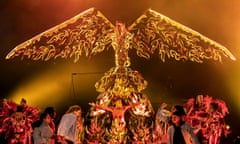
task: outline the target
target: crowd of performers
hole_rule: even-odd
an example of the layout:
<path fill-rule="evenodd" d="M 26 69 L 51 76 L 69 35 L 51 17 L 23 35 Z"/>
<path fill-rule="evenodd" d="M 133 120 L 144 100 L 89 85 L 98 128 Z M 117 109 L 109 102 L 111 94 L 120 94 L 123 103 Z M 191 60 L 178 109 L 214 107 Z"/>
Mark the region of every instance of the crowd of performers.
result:
<path fill-rule="evenodd" d="M 182 106 L 178 105 L 174 105 L 171 110 L 166 110 L 167 104 L 163 103 L 158 110 L 156 117 L 156 125 L 157 133 L 161 140 L 166 141 L 170 141 L 165 139 L 170 139 L 165 136 L 169 136 L 169 127 L 172 125 L 176 126 L 173 121 L 173 117 L 175 110 L 177 115 L 179 115 L 185 123 L 187 123 L 192 127 L 194 134 L 198 139 L 199 143 L 204 144 L 220 144 L 222 138 L 227 137 L 230 132 L 230 128 L 225 121 L 225 117 L 229 112 L 225 102 L 219 99 L 214 99 L 209 96 L 198 95 L 196 98 L 192 98 L 188 99 L 186 103 Z"/>
<path fill-rule="evenodd" d="M 28 105 L 26 100 L 23 98 L 19 104 L 7 99 L 2 99 L 1 102 L 0 126 L 1 144 L 80 144 L 84 143 L 91 144 L 96 144 L 99 142 L 90 141 L 86 140 L 86 134 L 90 133 L 91 130 L 98 131 L 93 137 L 101 136 L 102 128 L 95 127 L 92 124 L 90 129 L 85 126 L 85 120 L 87 117 L 82 116 L 82 108 L 78 105 L 71 105 L 68 109 L 61 117 L 60 121 L 56 125 L 56 111 L 54 107 L 48 107 L 43 110 Z M 148 135 L 143 135 L 144 141 L 140 142 L 134 141 L 131 143 L 138 144 L 197 144 L 220 144 L 221 138 L 227 136 L 230 131 L 228 126 L 225 122 L 224 118 L 228 112 L 228 109 L 224 101 L 218 99 L 214 99 L 209 96 L 198 95 L 196 98 L 190 98 L 182 105 L 173 105 L 171 109 L 167 109 L 168 105 L 166 103 L 162 103 L 155 115 L 154 126 L 151 132 L 148 129 L 141 126 L 136 126 L 135 128 L 141 127 L 142 133 L 148 133 Z M 139 104 L 137 102 L 134 106 L 116 107 L 118 111 L 114 111 L 111 107 L 106 107 L 93 103 L 89 103 L 89 105 L 108 111 L 112 114 L 113 119 L 108 122 L 118 125 L 117 128 L 126 128 L 126 123 L 124 118 L 125 111 Z M 120 141 L 118 142 L 114 142 L 114 144 L 118 144 L 125 143 Z M 135 137 L 133 129 L 133 137 Z M 114 131 L 109 132 L 114 134 Z M 136 136 L 139 135 L 139 130 Z M 115 132 L 122 132 L 120 130 Z"/>
<path fill-rule="evenodd" d="M 55 119 L 56 117 L 56 112 L 55 108 L 50 106 L 45 108 L 43 111 L 36 107 L 29 106 L 24 98 L 22 98 L 20 104 L 18 104 L 10 100 L 5 99 L 1 100 L 1 104 L 0 125 L 1 144 L 70 144 L 81 144 L 83 140 L 84 135 L 83 134 L 84 130 L 82 114 L 82 108 L 78 105 L 71 105 L 62 117 L 59 123 L 57 128 Z"/>

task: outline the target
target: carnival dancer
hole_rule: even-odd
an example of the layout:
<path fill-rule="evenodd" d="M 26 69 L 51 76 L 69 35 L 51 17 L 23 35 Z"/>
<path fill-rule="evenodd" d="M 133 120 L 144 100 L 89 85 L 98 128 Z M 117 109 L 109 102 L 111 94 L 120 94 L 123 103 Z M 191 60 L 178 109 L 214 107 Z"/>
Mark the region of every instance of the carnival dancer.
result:
<path fill-rule="evenodd" d="M 56 142 L 51 140 L 55 138 L 55 136 L 53 129 L 50 126 L 49 124 L 51 123 L 51 118 L 49 114 L 47 113 L 42 113 L 40 116 L 40 125 L 35 127 L 34 130 L 33 134 L 33 138 L 34 144 L 56 144 L 54 143 Z"/>
<path fill-rule="evenodd" d="M 140 104 L 141 103 L 135 103 L 131 105 L 126 105 L 125 107 L 122 103 L 122 100 L 119 98 L 117 98 L 114 104 L 115 104 L 114 106 L 110 107 L 100 105 L 93 103 L 89 103 L 89 105 L 94 106 L 99 109 L 102 109 L 108 111 L 112 113 L 112 117 L 113 121 L 112 120 L 111 134 L 114 138 L 110 140 L 113 140 L 115 142 L 120 143 L 124 142 L 126 137 L 125 138 L 126 132 L 126 128 L 125 113 L 128 109 L 132 108 Z"/>
<path fill-rule="evenodd" d="M 5 100 L 5 107 L 6 111 L 10 111 L 5 113 L 6 115 L 3 116 L 4 118 L 2 122 L 1 129 L 1 133 L 5 133 L 5 137 L 8 142 L 8 144 L 31 144 L 32 142 L 32 131 L 33 133 L 32 127 L 32 123 L 36 121 L 38 118 L 38 114 L 40 110 L 37 108 L 27 105 L 27 101 L 25 99 L 21 99 L 21 101 L 19 105 L 15 103 L 8 102 L 8 100 Z"/>
<path fill-rule="evenodd" d="M 194 132 L 197 136 L 201 144 L 206 144 L 208 143 L 208 139 L 206 135 L 206 122 L 209 116 L 208 112 L 207 111 L 212 100 L 212 97 L 200 95 L 197 95 L 196 100 L 195 98 L 191 98 L 187 100 L 186 106 L 187 112 L 186 121 L 194 128 Z"/>
<path fill-rule="evenodd" d="M 56 127 L 55 122 L 56 114 L 57 116 L 56 109 L 54 107 L 48 106 L 50 107 L 46 107 L 44 111 L 44 113 L 50 114 L 48 115 L 51 117 L 49 125 L 52 129 L 55 134 L 56 130 Z"/>
<path fill-rule="evenodd" d="M 60 121 L 57 132 L 58 135 L 64 138 L 67 144 L 81 144 L 81 143 L 78 136 L 80 130 L 78 126 L 79 126 L 78 122 L 78 117 L 81 116 L 82 111 L 80 106 L 76 105 L 72 105 L 74 106 L 70 106 L 66 113 L 63 115 Z"/>
<path fill-rule="evenodd" d="M 229 128 L 226 124 L 224 118 L 227 113 L 229 113 L 228 109 L 225 102 L 219 99 L 214 99 L 208 95 L 203 97 L 203 95 L 198 95 L 196 99 L 196 105 L 194 105 L 195 101 L 193 98 L 189 99 L 186 104 L 190 109 L 188 111 L 187 120 L 195 130 L 195 134 L 198 136 L 200 143 L 205 144 L 219 144 L 221 139 L 223 135 L 224 136 L 226 137 L 230 132 Z"/>
<path fill-rule="evenodd" d="M 208 112 L 209 110 L 209 118 L 206 123 L 207 123 L 207 131 L 209 138 L 208 136 L 209 141 L 208 144 L 220 144 L 220 139 L 222 135 L 224 122 L 223 116 L 218 110 L 218 104 L 214 102 L 213 101 L 210 105 Z"/>
<path fill-rule="evenodd" d="M 193 131 L 192 127 L 188 124 L 185 122 L 185 118 L 184 118 L 186 114 L 185 113 L 183 110 L 177 110 L 172 113 L 172 124 L 168 129 L 167 136 L 168 134 L 168 144 L 200 144 L 197 137 L 196 136 Z"/>
<path fill-rule="evenodd" d="M 155 142 L 166 141 L 166 140 L 165 136 L 166 138 L 167 131 L 169 124 L 170 116 L 171 112 L 170 111 L 166 109 L 167 105 L 166 103 L 162 103 L 157 112 L 156 115 L 155 127 L 154 134 L 154 140 Z"/>

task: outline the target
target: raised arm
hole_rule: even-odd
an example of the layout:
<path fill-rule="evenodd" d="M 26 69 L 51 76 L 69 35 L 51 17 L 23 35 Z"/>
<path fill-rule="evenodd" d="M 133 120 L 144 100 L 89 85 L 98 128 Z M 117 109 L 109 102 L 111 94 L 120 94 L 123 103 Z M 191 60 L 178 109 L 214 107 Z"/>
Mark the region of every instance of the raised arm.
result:
<path fill-rule="evenodd" d="M 113 112 L 113 110 L 111 108 L 97 104 L 96 104 L 92 102 L 93 103 L 89 103 L 89 105 L 94 107 L 108 111 Z"/>

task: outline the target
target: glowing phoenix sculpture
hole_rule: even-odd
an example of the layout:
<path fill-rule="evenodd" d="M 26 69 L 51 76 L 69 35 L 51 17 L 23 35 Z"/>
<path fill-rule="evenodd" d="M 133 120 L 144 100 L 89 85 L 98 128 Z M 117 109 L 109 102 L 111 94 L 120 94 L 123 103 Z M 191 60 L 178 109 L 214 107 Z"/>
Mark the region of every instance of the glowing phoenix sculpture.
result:
<path fill-rule="evenodd" d="M 117 25 L 115 26 L 103 16 L 101 12 L 93 8 L 91 8 L 68 20 L 38 35 L 14 48 L 6 57 L 6 60 L 17 56 L 26 57 L 35 60 L 47 60 L 58 57 L 65 58 L 74 58 L 74 62 L 77 62 L 82 55 L 91 56 L 101 52 L 111 45 L 117 53 L 120 46 L 124 49 L 135 48 L 139 56 L 149 58 L 151 53 L 152 54 L 157 51 L 161 60 L 164 62 L 167 58 L 173 58 L 177 60 L 188 60 L 200 63 L 205 59 L 221 60 L 223 56 L 229 57 L 235 61 L 235 58 L 225 47 L 211 40 L 197 32 L 180 24 L 157 12 L 150 9 L 135 21 L 132 25 L 127 28 L 123 27 L 121 28 Z M 121 42 L 117 39 L 125 33 L 128 33 Z M 124 47 L 121 45 L 124 41 Z"/>
<path fill-rule="evenodd" d="M 51 59 L 62 58 L 73 58 L 75 63 L 79 61 L 79 57 L 84 55 L 88 57 L 91 57 L 111 47 L 115 50 L 115 62 L 116 66 L 110 69 L 95 85 L 97 90 L 100 94 L 97 98 L 96 103 L 89 103 L 92 107 L 90 111 L 90 116 L 94 117 L 90 125 L 86 126 L 87 140 L 88 143 L 128 143 L 132 141 L 143 143 L 147 141 L 154 141 L 152 134 L 152 118 L 154 111 L 149 100 L 141 91 L 146 88 L 147 83 L 141 75 L 136 71 L 130 69 L 130 59 L 128 56 L 128 49 L 135 49 L 138 56 L 146 58 L 150 58 L 150 54 L 158 53 L 160 60 L 164 62 L 168 59 L 172 58 L 176 60 L 190 61 L 202 63 L 204 59 L 212 59 L 217 61 L 221 61 L 223 56 L 235 60 L 235 57 L 223 46 L 211 40 L 197 32 L 172 20 L 167 17 L 156 12 L 150 9 L 136 20 L 131 26 L 127 27 L 122 23 L 116 23 L 115 26 L 102 15 L 103 14 L 94 8 L 91 8 L 68 20 L 42 33 L 19 45 L 6 56 L 7 60 L 18 56 L 34 60 L 42 60 L 46 61 Z M 112 121 L 110 127 L 104 127 L 109 119 Z M 129 119 L 124 119 L 124 115 L 130 115 Z M 112 118 L 108 117 L 110 111 Z M 133 137 L 126 137 L 130 135 Z"/>

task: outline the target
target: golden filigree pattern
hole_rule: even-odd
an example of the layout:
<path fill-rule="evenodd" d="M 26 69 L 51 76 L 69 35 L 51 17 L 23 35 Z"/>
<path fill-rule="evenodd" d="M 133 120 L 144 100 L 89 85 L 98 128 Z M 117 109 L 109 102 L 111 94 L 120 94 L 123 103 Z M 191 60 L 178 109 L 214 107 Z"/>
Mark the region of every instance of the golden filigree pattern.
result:
<path fill-rule="evenodd" d="M 141 91 L 147 87 L 147 82 L 141 75 L 138 71 L 133 71 L 133 70 L 129 68 L 121 69 L 114 67 L 112 68 L 104 74 L 104 75 L 95 85 L 97 91 L 100 92 L 108 92 L 114 95 L 120 96 L 121 97 L 125 97 L 130 96 L 132 92 L 137 92 Z"/>
<path fill-rule="evenodd" d="M 233 61 L 236 58 L 223 46 L 211 40 L 197 32 L 172 20 L 167 17 L 156 12 L 150 9 L 143 15 L 134 23 L 128 28 L 131 33 L 135 33 L 132 42 L 133 47 L 137 50 L 137 54 L 142 57 L 147 58 L 157 50 L 160 58 L 164 63 L 167 58 L 173 58 L 176 60 L 188 60 L 199 63 L 202 63 L 204 59 L 211 59 L 221 61 L 223 56 L 231 58 Z"/>
<path fill-rule="evenodd" d="M 102 52 L 105 48 L 111 44 L 111 38 L 109 37 L 109 33 L 113 33 L 114 26 L 97 10 L 93 8 L 91 8 L 80 14 L 42 33 L 23 43 L 19 45 L 14 49 L 7 55 L 6 59 L 13 58 L 19 56 L 23 58 L 26 57 L 30 59 L 37 60 L 44 60 L 46 61 L 50 59 L 59 57 L 64 58 L 73 58 L 75 63 L 78 61 L 80 56 L 84 55 L 89 57 L 98 53 Z"/>

